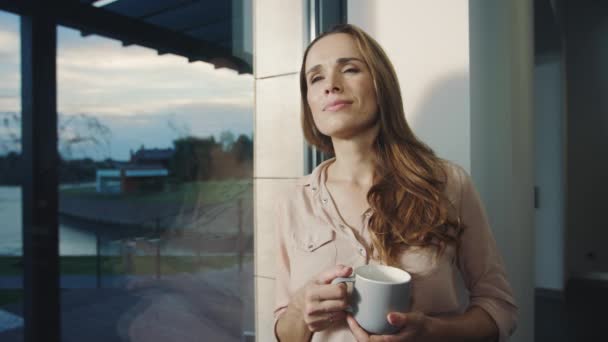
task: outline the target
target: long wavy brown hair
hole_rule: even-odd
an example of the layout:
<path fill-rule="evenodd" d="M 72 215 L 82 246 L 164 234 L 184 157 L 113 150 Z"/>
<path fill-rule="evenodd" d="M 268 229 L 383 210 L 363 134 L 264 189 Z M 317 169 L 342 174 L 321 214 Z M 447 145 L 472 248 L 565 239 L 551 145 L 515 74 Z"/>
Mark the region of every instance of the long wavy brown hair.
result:
<path fill-rule="evenodd" d="M 367 194 L 367 199 L 373 212 L 369 225 L 373 246 L 376 250 L 381 261 L 390 265 L 397 265 L 399 254 L 406 248 L 413 246 L 426 247 L 433 246 L 438 254 L 442 253 L 448 245 L 454 245 L 457 249 L 459 238 L 464 228 L 460 218 L 449 214 L 449 210 L 452 205 L 445 193 L 447 177 L 445 160 L 437 157 L 433 150 L 417 138 L 406 121 L 399 83 L 392 64 L 379 44 L 365 32 L 356 26 L 346 24 L 335 27 L 316 38 L 307 48 L 304 54 L 300 75 L 300 84 L 302 107 L 302 123 L 304 135 L 307 141 L 321 150 L 330 154 L 334 153 L 331 137 L 322 134 L 315 125 L 310 107 L 307 101 L 307 84 L 305 76 L 305 65 L 308 52 L 315 43 L 327 35 L 344 32 L 352 37 L 371 73 L 378 102 L 379 133 L 375 139 L 373 148 L 377 154 L 373 185 Z"/>

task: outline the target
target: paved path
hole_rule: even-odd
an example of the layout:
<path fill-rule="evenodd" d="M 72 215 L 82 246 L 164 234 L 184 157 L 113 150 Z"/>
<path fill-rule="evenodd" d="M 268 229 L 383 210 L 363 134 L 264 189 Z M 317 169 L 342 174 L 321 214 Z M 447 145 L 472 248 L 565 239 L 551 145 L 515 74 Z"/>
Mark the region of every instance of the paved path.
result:
<path fill-rule="evenodd" d="M 62 341 L 94 342 L 131 341 L 151 342 L 178 341 L 228 341 L 243 342 L 244 331 L 254 331 L 253 266 L 251 262 L 244 264 L 240 273 L 237 267 L 216 271 L 168 276 L 158 280 L 151 277 L 133 277 L 120 279 L 116 284 L 121 286 L 109 288 L 73 288 L 62 290 Z M 21 342 L 23 338 L 23 328 L 0 332 L 0 342 Z M 11 305 L 3 309 L 15 315 L 22 315 L 21 305 Z M 89 285 L 90 279 L 73 277 L 72 281 L 81 282 L 81 285 Z"/>
<path fill-rule="evenodd" d="M 93 275 L 62 275 L 60 281 L 60 285 L 62 289 L 92 289 L 98 287 L 97 281 L 97 277 Z M 130 276 L 114 275 L 110 276 L 106 275 L 101 277 L 100 282 L 100 287 L 109 288 L 122 288 L 127 287 L 128 284 L 139 281 L 143 281 L 148 279 L 152 280 L 156 278 L 155 276 Z M 23 287 L 22 276 L 0 276 L 0 289 L 19 289 Z M 160 277 L 162 278 L 160 279 L 170 277 L 168 276 Z"/>

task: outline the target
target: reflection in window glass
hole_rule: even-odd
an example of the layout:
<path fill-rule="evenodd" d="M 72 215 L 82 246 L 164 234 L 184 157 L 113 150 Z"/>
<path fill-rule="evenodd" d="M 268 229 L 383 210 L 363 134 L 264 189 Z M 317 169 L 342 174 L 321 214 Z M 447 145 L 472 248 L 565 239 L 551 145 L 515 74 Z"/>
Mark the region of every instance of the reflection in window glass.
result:
<path fill-rule="evenodd" d="M 124 47 L 120 42 L 93 35 L 84 37 L 76 30 L 60 27 L 58 31 L 58 123 L 60 166 L 60 236 L 63 330 L 64 339 L 119 341 L 172 341 L 177 340 L 242 341 L 254 331 L 252 230 L 253 114 L 253 77 L 248 74 L 242 74 L 201 62 L 190 63 L 186 58 L 168 54 L 159 56 L 156 51 L 135 45 Z"/>
<path fill-rule="evenodd" d="M 19 17 L 0 10 L 0 188 L 0 341 L 22 341 L 23 314 L 22 267 L 21 259 L 22 253 L 21 192 L 20 166 L 21 160 L 21 109 L 20 86 L 20 44 Z"/>

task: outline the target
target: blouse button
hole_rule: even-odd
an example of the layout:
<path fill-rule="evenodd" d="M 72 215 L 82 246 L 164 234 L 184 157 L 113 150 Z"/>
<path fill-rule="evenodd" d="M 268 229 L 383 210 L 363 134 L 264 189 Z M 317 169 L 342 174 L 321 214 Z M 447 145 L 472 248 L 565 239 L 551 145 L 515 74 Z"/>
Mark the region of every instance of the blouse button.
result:
<path fill-rule="evenodd" d="M 362 247 L 359 248 L 359 253 L 363 256 L 367 255 L 366 254 L 366 252 L 364 248 Z"/>
<path fill-rule="evenodd" d="M 339 228 L 343 230 L 345 229 L 345 226 L 343 224 L 339 224 Z"/>
<path fill-rule="evenodd" d="M 318 189 L 316 187 L 312 187 L 312 191 L 316 191 Z"/>
<path fill-rule="evenodd" d="M 323 204 L 325 204 L 329 201 L 328 200 L 327 198 L 323 198 L 322 201 Z"/>

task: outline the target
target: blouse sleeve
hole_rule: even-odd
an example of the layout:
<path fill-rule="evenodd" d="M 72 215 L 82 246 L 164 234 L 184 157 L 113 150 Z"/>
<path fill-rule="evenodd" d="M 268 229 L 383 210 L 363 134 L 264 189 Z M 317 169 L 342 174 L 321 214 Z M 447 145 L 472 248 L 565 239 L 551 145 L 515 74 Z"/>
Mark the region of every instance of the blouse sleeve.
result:
<path fill-rule="evenodd" d="M 515 329 L 518 311 L 509 282 L 508 282 L 503 261 L 498 251 L 496 242 L 489 227 L 489 223 L 478 193 L 475 188 L 469 175 L 461 168 L 461 195 L 460 216 L 465 226 L 458 253 L 458 264 L 470 297 L 470 306 L 478 306 L 487 312 L 495 322 L 499 331 L 499 342 L 505 342 Z"/>
<path fill-rule="evenodd" d="M 276 340 L 278 341 L 278 337 L 276 335 L 276 325 L 280 316 L 282 315 L 287 308 L 289 302 L 290 294 L 289 290 L 290 270 L 289 254 L 287 250 L 285 234 L 286 234 L 286 207 L 281 203 L 275 209 L 275 223 L 276 254 L 275 277 L 275 294 L 274 317 L 274 323 L 273 327 Z"/>

